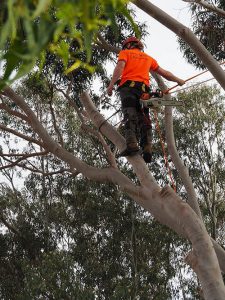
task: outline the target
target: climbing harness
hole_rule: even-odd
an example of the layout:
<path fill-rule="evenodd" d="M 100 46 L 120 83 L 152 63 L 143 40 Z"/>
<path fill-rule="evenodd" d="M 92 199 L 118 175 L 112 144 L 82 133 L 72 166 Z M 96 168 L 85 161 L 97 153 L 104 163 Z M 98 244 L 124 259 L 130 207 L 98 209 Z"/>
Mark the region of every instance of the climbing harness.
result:
<path fill-rule="evenodd" d="M 130 87 L 141 88 L 142 92 L 143 92 L 140 99 L 141 106 L 144 108 L 145 107 L 153 109 L 159 108 L 161 106 L 182 106 L 185 104 L 181 101 L 173 100 L 167 100 L 163 98 L 163 94 L 165 94 L 159 89 L 154 90 L 156 91 L 148 91 L 149 88 L 144 84 L 140 82 L 131 81 L 127 81 L 124 85 Z M 116 111 L 110 116 L 102 122 L 99 126 L 98 130 L 100 131 L 102 126 L 115 115 L 122 110 L 120 109 Z M 116 126 L 124 121 L 122 120 L 117 123 L 113 126 Z M 105 91 L 100 98 L 101 100 L 105 95 Z"/>
<path fill-rule="evenodd" d="M 145 83 L 136 81 L 127 80 L 127 81 L 120 86 L 119 85 L 117 90 L 121 90 L 119 89 L 123 87 L 128 87 L 135 88 L 140 90 L 144 93 L 145 93 L 149 92 L 149 88 Z M 116 83 L 118 86 L 120 82 L 120 81 L 119 79 Z"/>

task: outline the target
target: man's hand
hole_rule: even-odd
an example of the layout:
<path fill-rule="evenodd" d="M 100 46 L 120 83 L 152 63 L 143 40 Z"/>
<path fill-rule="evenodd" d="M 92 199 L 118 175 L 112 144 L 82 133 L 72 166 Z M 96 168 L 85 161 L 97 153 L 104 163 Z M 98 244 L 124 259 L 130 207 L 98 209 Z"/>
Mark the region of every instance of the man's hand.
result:
<path fill-rule="evenodd" d="M 113 88 L 114 90 L 114 84 L 119 80 L 121 76 L 126 63 L 125 61 L 121 60 L 119 60 L 114 70 L 112 78 L 108 87 L 107 90 L 108 95 L 111 96 L 112 94 Z"/>
<path fill-rule="evenodd" d="M 179 86 L 180 86 L 184 85 L 186 81 L 179 78 L 178 78 L 177 82 Z"/>
<path fill-rule="evenodd" d="M 110 83 L 107 89 L 107 94 L 110 96 L 112 96 L 112 92 L 114 88 L 114 87 L 115 86 Z"/>

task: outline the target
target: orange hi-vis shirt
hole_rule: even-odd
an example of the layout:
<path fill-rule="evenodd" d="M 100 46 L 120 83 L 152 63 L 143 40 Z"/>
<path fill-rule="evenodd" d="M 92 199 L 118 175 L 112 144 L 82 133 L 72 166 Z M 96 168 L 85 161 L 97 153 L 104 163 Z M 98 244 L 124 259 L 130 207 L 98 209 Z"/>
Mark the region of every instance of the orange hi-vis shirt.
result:
<path fill-rule="evenodd" d="M 159 66 L 156 60 L 150 56 L 143 52 L 138 49 L 128 49 L 120 51 L 118 58 L 118 62 L 122 60 L 126 62 L 121 78 L 121 80 L 119 86 L 123 85 L 127 80 L 142 82 L 149 86 L 150 82 L 150 78 L 149 74 L 150 70 L 156 71 Z"/>

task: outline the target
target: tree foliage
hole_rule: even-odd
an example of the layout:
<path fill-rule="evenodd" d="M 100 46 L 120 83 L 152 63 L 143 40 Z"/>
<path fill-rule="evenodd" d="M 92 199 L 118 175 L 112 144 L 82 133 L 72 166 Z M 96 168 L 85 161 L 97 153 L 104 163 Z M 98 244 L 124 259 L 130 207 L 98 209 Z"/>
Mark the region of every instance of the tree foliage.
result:
<path fill-rule="evenodd" d="M 0 24 L 1 36 L 0 40 L 1 60 L 5 60 L 5 69 L 2 83 L 9 83 L 28 73 L 35 65 L 38 59 L 41 67 L 45 61 L 46 51 L 52 53 L 61 59 L 65 73 L 67 74 L 80 67 L 87 69 L 90 73 L 94 71 L 93 67 L 89 63 L 92 56 L 92 43 L 96 40 L 98 32 L 110 25 L 114 31 L 118 31 L 118 25 L 116 21 L 116 14 L 122 14 L 131 24 L 138 35 L 138 30 L 127 8 L 127 1 L 122 0 L 78 1 L 80 0 L 68 1 L 49 0 L 33 1 L 11 1 L 3 1 L 0 16 Z M 79 56 L 85 50 L 85 58 L 81 59 Z"/>
<path fill-rule="evenodd" d="M 2 222 L 5 232 L 1 234 L 3 249 L 1 253 L 1 297 L 7 299 L 12 298 L 21 299 L 18 295 L 23 295 L 24 299 L 43 297 L 54 299 L 70 298 L 93 299 L 97 296 L 103 299 L 122 299 L 138 297 L 146 300 L 149 294 L 156 299 L 179 298 L 182 289 L 184 295 L 192 296 L 198 299 L 197 282 L 186 279 L 182 272 L 190 272 L 179 259 L 188 251 L 189 246 L 170 231 L 150 217 L 151 216 L 133 202 L 115 186 L 110 184 L 102 185 L 87 180 L 79 176 L 70 175 L 63 162 L 50 155 L 26 159 L 19 167 L 26 169 L 32 165 L 34 171 L 25 178 L 25 187 L 17 191 L 2 184 L 1 199 Z M 218 89 L 204 87 L 201 91 L 195 90 L 180 95 L 180 99 L 185 100 L 186 108 L 178 112 L 175 119 L 176 133 L 178 137 L 178 149 L 188 165 L 200 198 L 200 202 L 211 233 L 216 232 L 216 237 L 223 244 L 222 229 L 224 225 L 223 208 L 221 200 L 223 177 L 218 176 L 215 194 L 209 194 L 209 186 L 213 184 L 209 179 L 222 173 L 223 167 L 221 163 L 222 153 L 219 149 L 223 141 L 223 126 L 220 121 L 224 113 L 224 107 L 220 101 L 220 96 Z M 80 121 L 76 119 L 68 104 L 56 93 L 52 95 L 48 86 L 31 77 L 18 86 L 18 91 L 24 95 L 52 136 L 61 140 L 55 132 L 53 119 L 49 109 L 51 104 L 57 117 L 58 128 L 66 149 L 78 154 L 84 161 L 100 166 L 107 166 L 107 161 L 98 143 L 94 143 L 95 139 L 80 131 Z M 158 179 L 163 184 L 165 177 L 157 134 L 155 134 L 155 153 L 152 168 Z M 18 153 L 21 144 L 16 144 L 7 136 L 1 136 L 12 153 Z M 7 118 L 7 124 L 20 129 L 24 134 L 29 130 L 23 126 L 12 116 Z M 122 171 L 135 181 L 135 177 L 129 166 L 121 162 Z M 208 151 L 214 143 L 218 143 L 218 156 L 211 157 Z M 23 148 L 28 153 L 33 152 L 34 148 L 29 144 Z M 182 185 L 177 177 L 178 190 L 182 194 Z M 209 198 L 209 207 L 207 195 L 217 195 L 216 198 Z M 64 175 L 53 175 L 56 171 L 64 172 Z M 2 110 L 2 118 L 6 118 L 7 113 Z M 216 168 L 210 169 L 212 161 Z M 171 283 L 176 280 L 177 287 Z M 217 223 L 212 223 L 216 217 Z M 38 145 L 36 151 L 41 150 Z M 186 126 L 188 119 L 189 127 Z M 214 119 L 218 120 L 215 124 Z"/>
<path fill-rule="evenodd" d="M 185 109 L 181 109 L 175 119 L 176 132 L 177 140 L 177 144 L 180 154 L 189 170 L 190 175 L 199 196 L 199 200 L 206 219 L 205 220 L 212 237 L 221 241 L 221 243 L 224 247 L 223 235 L 224 219 L 224 204 L 223 197 L 224 191 L 223 187 L 225 178 L 224 151 L 224 146 L 225 142 L 224 135 L 224 118 L 225 114 L 224 97 L 216 86 L 212 87 L 205 86 L 193 89 L 189 92 L 179 94 L 179 98 L 185 102 Z"/>
<path fill-rule="evenodd" d="M 225 37 L 225 18 L 214 11 L 211 11 L 198 4 L 196 0 L 196 3 L 191 4 L 192 20 L 192 28 L 194 33 L 211 54 L 212 54 L 217 61 L 223 61 L 225 57 L 224 52 L 225 54 L 225 43 L 224 45 Z M 180 46 L 188 62 L 198 67 L 204 67 L 199 59 L 182 39 L 179 39 Z M 225 10 L 225 2 L 222 0 L 215 0 L 210 2 L 210 4 L 221 9 Z"/>
<path fill-rule="evenodd" d="M 161 188 L 165 183 L 162 157 L 157 136 L 153 137 L 156 145 L 155 160 L 149 171 L 140 156 L 129 159 L 133 168 L 125 161 L 117 158 L 116 151 L 123 147 L 123 138 L 102 117 L 91 102 L 81 97 L 86 112 L 81 106 L 77 96 L 83 88 L 90 86 L 95 78 L 90 71 L 95 69 L 98 77 L 103 83 L 107 80 L 105 69 L 106 62 L 113 57 L 104 46 L 104 40 L 116 47 L 125 36 L 135 31 L 129 15 L 122 16 L 124 1 L 70 2 L 79 6 L 76 12 L 72 12 L 72 6 L 57 1 L 21 2 L 7 1 L 1 14 L 3 33 L 9 25 L 10 38 L 5 40 L 2 54 L 5 60 L 5 83 L 10 76 L 9 57 L 13 58 L 11 72 L 15 65 L 18 71 L 17 76 L 21 76 L 25 63 L 24 56 L 18 56 L 13 49 L 19 41 L 30 51 L 33 38 L 47 22 L 61 28 L 54 41 L 55 28 L 48 36 L 43 56 L 32 56 L 33 62 L 27 60 L 27 68 L 24 73 L 30 70 L 38 57 L 39 75 L 34 71 L 14 85 L 17 94 L 7 86 L 1 93 L 1 154 L 1 170 L 11 185 L 1 184 L 0 198 L 1 212 L 0 218 L 2 226 L 0 238 L 2 242 L 0 295 L 4 299 L 38 299 L 42 298 L 53 299 L 96 299 L 123 299 L 132 298 L 149 299 L 149 294 L 154 299 L 168 299 L 182 296 L 199 299 L 198 281 L 183 278 L 183 274 L 190 271 L 180 258 L 192 249 L 186 240 L 192 241 L 193 250 L 191 255 L 198 264 L 190 264 L 199 277 L 209 300 L 212 293 L 224 295 L 223 284 L 217 260 L 208 235 L 201 219 L 177 194 L 188 200 L 190 196 L 174 169 L 178 190 L 178 194 L 168 187 Z M 180 110 L 176 117 L 179 150 L 192 175 L 206 225 L 211 235 L 223 244 L 222 229 L 224 225 L 222 195 L 223 164 L 221 148 L 224 129 L 220 122 L 223 118 L 224 107 L 218 100 L 222 97 L 217 90 L 205 88 L 200 92 L 196 90 L 180 95 L 188 104 L 185 111 Z M 16 32 L 18 37 L 12 38 L 13 19 L 9 11 L 17 15 Z M 161 222 L 186 238 L 182 239 L 153 219 L 149 211 Z M 98 108 L 100 100 L 92 90 L 93 99 Z M 115 105 L 104 99 L 106 109 Z M 56 4 L 65 5 L 59 14 Z M 25 5 L 24 19 L 21 10 L 14 10 Z M 110 13 L 106 8 L 107 3 L 112 3 Z M 128 195 L 143 207 L 146 211 L 131 200 Z M 67 14 L 76 20 L 65 19 Z M 83 12 L 85 5 L 91 9 Z M 218 257 L 219 261 L 224 258 L 223 254 Z M 93 11 L 99 16 L 98 22 Z M 38 10 L 39 18 L 34 14 Z M 153 173 L 160 186 L 154 180 Z M 96 36 L 101 30 L 101 37 Z"/>

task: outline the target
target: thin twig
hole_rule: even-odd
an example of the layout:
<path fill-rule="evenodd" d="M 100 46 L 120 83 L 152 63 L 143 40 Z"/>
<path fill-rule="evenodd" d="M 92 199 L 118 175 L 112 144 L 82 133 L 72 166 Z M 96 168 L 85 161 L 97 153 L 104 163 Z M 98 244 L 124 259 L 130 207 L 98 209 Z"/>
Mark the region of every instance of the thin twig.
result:
<path fill-rule="evenodd" d="M 0 109 L 4 109 L 5 111 L 11 115 L 18 117 L 23 120 L 27 122 L 28 124 L 29 122 L 29 118 L 25 115 L 21 113 L 14 110 L 10 109 L 11 108 L 4 103 L 0 103 Z"/>
<path fill-rule="evenodd" d="M 58 136 L 60 145 L 61 145 L 63 148 L 64 144 L 63 138 L 59 129 L 57 125 L 56 119 L 54 111 L 51 100 L 50 103 L 50 111 L 52 116 L 53 122 L 53 126 Z"/>
<path fill-rule="evenodd" d="M 201 6 L 206 9 L 212 11 L 216 13 L 224 18 L 225 18 L 225 12 L 224 10 L 219 8 L 214 5 L 207 2 L 203 0 L 183 0 L 183 2 L 194 3 Z"/>
<path fill-rule="evenodd" d="M 2 130 L 13 134 L 19 137 L 32 143 L 34 143 L 44 148 L 44 144 L 40 141 L 37 140 L 33 138 L 23 134 L 2 124 L 0 124 L 0 129 L 2 129 Z"/>
<path fill-rule="evenodd" d="M 115 157 L 110 148 L 106 142 L 104 138 L 101 133 L 95 130 L 84 124 L 82 124 L 81 128 L 98 139 L 102 145 L 107 155 L 108 160 L 111 166 L 117 168 L 117 164 L 115 158 Z"/>

